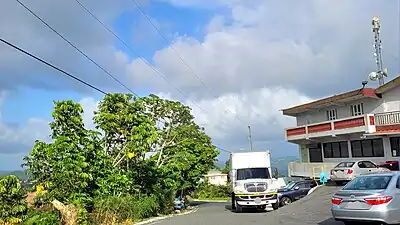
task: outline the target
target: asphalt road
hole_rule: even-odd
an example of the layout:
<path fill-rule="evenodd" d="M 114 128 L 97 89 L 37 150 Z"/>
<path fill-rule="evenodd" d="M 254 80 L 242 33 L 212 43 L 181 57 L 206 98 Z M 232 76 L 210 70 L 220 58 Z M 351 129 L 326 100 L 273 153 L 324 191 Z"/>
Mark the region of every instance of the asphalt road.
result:
<path fill-rule="evenodd" d="M 310 225 L 314 224 L 319 225 L 344 225 L 340 222 L 335 221 L 331 218 L 330 205 L 330 199 L 332 195 L 340 187 L 330 187 L 328 186 L 319 188 L 312 194 L 292 204 L 274 211 L 258 212 L 250 211 L 237 214 L 230 211 L 228 203 L 205 203 L 199 204 L 199 208 L 196 212 L 186 215 L 173 217 L 153 223 L 151 224 L 164 225 L 248 225 L 252 224 L 285 225 Z"/>

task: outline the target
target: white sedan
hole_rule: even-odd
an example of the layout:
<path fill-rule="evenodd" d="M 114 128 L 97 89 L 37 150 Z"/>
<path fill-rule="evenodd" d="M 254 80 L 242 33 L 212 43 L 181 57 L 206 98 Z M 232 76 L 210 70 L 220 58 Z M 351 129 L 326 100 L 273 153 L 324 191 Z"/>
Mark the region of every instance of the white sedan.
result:
<path fill-rule="evenodd" d="M 350 161 L 342 162 L 337 165 L 332 169 L 331 168 L 330 177 L 331 181 L 335 181 L 338 185 L 342 185 L 345 182 L 347 182 L 358 176 L 362 174 L 374 172 L 385 171 L 390 171 L 389 169 L 385 168 L 378 167 L 376 164 L 370 161 L 365 160 L 362 160 L 358 161 Z"/>

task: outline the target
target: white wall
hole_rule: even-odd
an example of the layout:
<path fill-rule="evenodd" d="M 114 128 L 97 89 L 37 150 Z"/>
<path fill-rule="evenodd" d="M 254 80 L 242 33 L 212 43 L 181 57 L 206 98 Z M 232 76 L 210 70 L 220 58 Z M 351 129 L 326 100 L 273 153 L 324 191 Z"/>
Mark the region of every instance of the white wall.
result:
<path fill-rule="evenodd" d="M 382 104 L 381 109 L 382 107 L 382 112 L 400 111 L 400 87 L 398 87 L 390 90 L 382 95 Z"/>
<path fill-rule="evenodd" d="M 205 177 L 207 178 L 209 183 L 215 185 L 227 185 L 227 175 L 225 174 L 212 174 L 214 175 L 209 175 Z"/>
<path fill-rule="evenodd" d="M 327 121 L 326 115 L 326 111 L 336 108 L 338 115 L 338 119 L 350 117 L 351 115 L 350 105 L 357 104 L 362 102 L 364 106 L 364 114 L 373 114 L 387 112 L 396 111 L 400 111 L 400 86 L 388 91 L 382 95 L 382 99 L 378 99 L 368 98 L 362 100 L 358 100 L 348 103 L 343 106 L 334 106 L 308 112 L 300 114 L 296 117 L 297 121 L 297 126 L 307 125 L 307 117 L 313 123 L 318 123 L 322 122 Z"/>
<path fill-rule="evenodd" d="M 297 126 L 307 125 L 306 124 L 307 120 L 307 116 L 309 118 L 311 123 L 318 123 L 327 121 L 326 111 L 328 110 L 337 109 L 337 115 L 338 119 L 346 118 L 347 117 L 351 117 L 351 111 L 350 106 L 354 104 L 363 103 L 364 110 L 364 114 L 373 114 L 381 112 L 383 112 L 381 104 L 382 100 L 380 99 L 362 99 L 364 100 L 359 100 L 355 101 L 345 104 L 342 106 L 335 106 L 329 107 L 322 109 L 317 110 L 303 113 L 299 115 L 296 119 L 297 119 Z"/>

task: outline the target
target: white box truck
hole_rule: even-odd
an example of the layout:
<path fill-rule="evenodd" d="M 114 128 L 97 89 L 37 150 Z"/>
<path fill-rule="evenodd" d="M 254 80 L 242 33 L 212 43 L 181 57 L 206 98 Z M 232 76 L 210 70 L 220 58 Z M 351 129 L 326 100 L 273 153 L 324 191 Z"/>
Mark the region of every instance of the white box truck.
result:
<path fill-rule="evenodd" d="M 271 205 L 274 210 L 278 209 L 279 205 L 277 194 L 277 189 L 280 187 L 276 180 L 272 179 L 271 163 L 269 151 L 254 151 L 250 152 L 239 152 L 231 153 L 230 158 L 230 166 L 229 179 L 231 182 L 231 194 L 232 210 L 236 212 L 241 212 L 243 208 L 256 208 L 264 210 L 267 205 Z"/>

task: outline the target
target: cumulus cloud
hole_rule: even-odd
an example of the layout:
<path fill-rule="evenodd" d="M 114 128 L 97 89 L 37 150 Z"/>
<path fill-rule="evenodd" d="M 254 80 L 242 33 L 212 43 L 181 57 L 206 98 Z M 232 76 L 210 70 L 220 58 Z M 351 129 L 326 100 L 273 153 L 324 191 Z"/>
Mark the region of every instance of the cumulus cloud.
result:
<path fill-rule="evenodd" d="M 367 75 L 375 68 L 372 52 L 373 37 L 371 31 L 371 18 L 376 15 L 381 16 L 384 51 L 397 56 L 398 43 L 398 32 L 391 32 L 398 29 L 398 17 L 397 2 L 377 1 L 340 1 L 312 0 L 299 2 L 287 1 L 264 1 L 220 0 L 219 4 L 228 8 L 228 13 L 217 14 L 205 28 L 206 32 L 204 38 L 200 39 L 186 36 L 178 37 L 172 45 L 156 52 L 153 57 L 154 64 L 173 84 L 192 97 L 203 98 L 214 97 L 208 91 L 185 66 L 176 55 L 174 49 L 179 53 L 208 87 L 218 95 L 234 92 L 251 91 L 256 88 L 281 86 L 296 89 L 310 96 L 322 96 L 361 86 L 361 81 L 367 79 Z M 144 79 L 143 83 L 162 92 L 173 92 L 175 96 L 179 96 L 168 83 L 160 81 L 154 82 L 154 71 L 143 69 L 142 65 L 135 60 L 128 66 L 131 79 Z M 398 69 L 398 62 L 392 58 L 385 57 L 385 64 L 394 75 Z M 188 1 L 170 0 L 171 4 L 197 7 L 198 1 Z"/>
<path fill-rule="evenodd" d="M 0 32 L 2 38 L 38 56 L 67 71 L 77 75 L 82 79 L 101 87 L 107 91 L 121 90 L 121 88 L 98 68 L 85 58 L 15 1 L 3 1 L 0 10 Z M 114 38 L 92 18 L 74 1 L 49 1 L 43 0 L 31 1 L 21 0 L 23 3 L 70 41 L 107 70 L 114 74 L 123 74 L 123 66 L 117 54 L 117 50 L 114 46 Z M 91 90 L 32 59 L 1 43 L 0 44 L 0 90 L 10 90 L 25 86 L 50 90 L 71 89 L 76 91 L 87 92 Z M 134 8 L 132 3 L 122 0 L 98 3 L 98 1 L 82 1 L 87 7 L 107 24 L 113 22 L 121 13 Z M 122 80 L 124 76 L 116 76 Z"/>
<path fill-rule="evenodd" d="M 33 146 L 35 140 L 37 139 L 46 141 L 50 140 L 49 135 L 49 130 L 48 123 L 50 122 L 40 118 L 31 118 L 23 124 L 12 124 L 6 123 L 2 120 L 1 111 L 2 104 L 7 95 L 7 92 L 0 92 L 0 155 L 5 154 L 12 154 L 10 155 L 27 153 Z"/>

